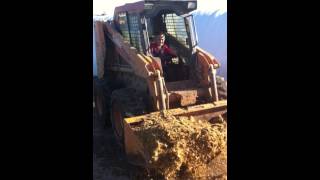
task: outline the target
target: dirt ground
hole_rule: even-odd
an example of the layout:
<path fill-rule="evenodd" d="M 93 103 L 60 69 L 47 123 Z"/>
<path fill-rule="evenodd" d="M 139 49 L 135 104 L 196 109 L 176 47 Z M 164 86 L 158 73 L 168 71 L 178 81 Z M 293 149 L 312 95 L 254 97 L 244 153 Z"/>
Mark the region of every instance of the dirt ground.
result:
<path fill-rule="evenodd" d="M 129 173 L 129 166 L 126 162 L 118 146 L 115 141 L 111 127 L 105 128 L 103 124 L 96 119 L 98 118 L 93 117 L 93 128 L 94 126 L 93 133 L 93 180 L 107 180 L 114 179 L 125 180 L 130 179 Z"/>
<path fill-rule="evenodd" d="M 151 179 L 145 177 L 145 170 L 135 166 L 128 164 L 123 153 L 122 153 L 120 148 L 116 142 L 113 132 L 111 127 L 105 127 L 103 122 L 98 121 L 98 119 L 93 116 L 93 180 L 129 180 Z"/>

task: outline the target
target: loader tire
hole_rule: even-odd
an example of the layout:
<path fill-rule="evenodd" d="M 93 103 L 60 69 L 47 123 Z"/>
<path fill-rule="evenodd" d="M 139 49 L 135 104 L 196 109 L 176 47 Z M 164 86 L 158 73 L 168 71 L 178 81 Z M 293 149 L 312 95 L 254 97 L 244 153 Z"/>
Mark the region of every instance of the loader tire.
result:
<path fill-rule="evenodd" d="M 124 137 L 124 118 L 126 118 L 141 115 L 146 113 L 146 108 L 144 94 L 135 90 L 136 89 L 128 88 L 122 88 L 124 89 L 119 89 L 112 92 L 111 98 L 110 111 L 110 118 L 113 131 L 117 142 L 122 149 L 125 150 Z"/>
<path fill-rule="evenodd" d="M 110 127 L 111 125 L 109 117 L 110 117 L 109 112 L 109 104 L 110 94 L 109 89 L 105 82 L 105 81 L 95 78 L 94 81 L 94 89 L 93 87 L 94 94 L 93 92 L 94 97 L 95 109 L 94 113 L 95 113 L 94 117 L 97 118 L 97 121 L 102 123 L 104 127 Z"/>
<path fill-rule="evenodd" d="M 226 100 L 227 98 L 227 81 L 225 81 L 223 77 L 217 76 L 216 75 L 217 81 L 217 86 L 219 98 L 221 100 Z"/>

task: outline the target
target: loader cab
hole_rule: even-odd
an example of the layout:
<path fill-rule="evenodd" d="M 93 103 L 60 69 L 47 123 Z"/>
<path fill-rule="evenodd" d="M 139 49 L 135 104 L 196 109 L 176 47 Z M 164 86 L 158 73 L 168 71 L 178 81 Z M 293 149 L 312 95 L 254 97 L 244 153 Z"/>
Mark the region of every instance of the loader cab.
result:
<path fill-rule="evenodd" d="M 160 32 L 164 32 L 166 39 L 165 44 L 167 45 L 177 53 L 178 58 L 173 59 L 172 64 L 164 69 L 164 77 L 167 82 L 190 80 L 190 72 L 195 61 L 195 48 L 197 45 L 197 39 L 193 16 L 189 13 L 194 10 L 195 10 L 197 5 L 195 0 L 185 1 L 172 0 L 164 1 L 146 0 L 134 3 L 130 3 L 115 9 L 114 19 L 116 27 L 126 41 L 140 53 L 148 56 L 152 56 L 150 49 L 150 45 L 155 39 L 156 35 Z"/>
<path fill-rule="evenodd" d="M 185 17 L 176 13 L 176 12 L 168 10 L 163 10 L 156 15 L 152 17 L 146 17 L 147 21 L 146 21 L 148 29 L 149 40 L 151 43 L 159 32 L 164 32 L 166 37 L 166 44 L 177 51 L 181 56 L 185 57 L 191 54 L 197 44 L 197 39 L 192 15 L 185 15 Z"/>
<path fill-rule="evenodd" d="M 197 44 L 196 36 L 194 28 L 192 15 L 182 16 L 171 10 L 163 10 L 152 16 L 146 17 L 147 30 L 149 44 L 147 45 L 150 47 L 151 42 L 155 42 L 156 36 L 161 32 L 163 32 L 165 36 L 165 44 L 177 54 L 178 58 L 172 58 L 171 64 L 164 68 L 164 77 L 167 82 L 179 81 L 186 80 L 190 79 L 190 67 L 193 65 L 195 48 Z M 151 54 L 150 49 L 146 49 L 148 54 Z"/>

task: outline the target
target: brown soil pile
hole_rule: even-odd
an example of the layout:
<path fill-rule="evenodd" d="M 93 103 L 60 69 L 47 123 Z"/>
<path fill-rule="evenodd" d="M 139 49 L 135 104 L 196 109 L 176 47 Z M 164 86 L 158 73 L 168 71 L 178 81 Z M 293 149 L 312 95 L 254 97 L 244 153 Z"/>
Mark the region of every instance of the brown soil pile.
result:
<path fill-rule="evenodd" d="M 144 121 L 143 125 L 134 128 L 136 134 L 140 138 L 145 149 L 145 153 L 149 160 L 147 167 L 151 170 L 151 174 L 156 174 L 157 177 L 161 177 L 167 179 L 196 179 L 210 177 L 210 179 L 226 179 L 226 169 L 227 129 L 226 123 L 216 123 L 212 124 L 204 120 L 196 119 L 193 117 L 175 117 L 165 112 L 162 117 L 150 116 Z"/>

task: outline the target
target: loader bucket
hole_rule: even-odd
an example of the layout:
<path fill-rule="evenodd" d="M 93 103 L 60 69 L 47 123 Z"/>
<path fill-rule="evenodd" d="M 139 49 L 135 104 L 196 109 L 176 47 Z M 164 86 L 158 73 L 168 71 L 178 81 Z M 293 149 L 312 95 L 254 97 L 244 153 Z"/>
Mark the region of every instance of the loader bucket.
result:
<path fill-rule="evenodd" d="M 141 126 L 148 117 L 153 116 L 162 117 L 164 111 L 153 112 L 148 114 L 127 118 L 125 118 L 124 127 L 124 134 L 125 148 L 128 160 L 132 164 L 145 167 L 150 159 L 146 153 L 145 154 L 144 148 L 138 137 L 136 136 L 134 131 L 134 127 Z M 208 121 L 213 118 L 217 117 L 227 112 L 227 100 L 217 102 L 191 106 L 184 108 L 180 108 L 165 110 L 166 112 L 174 116 L 192 116 L 195 118 L 203 119 Z"/>

